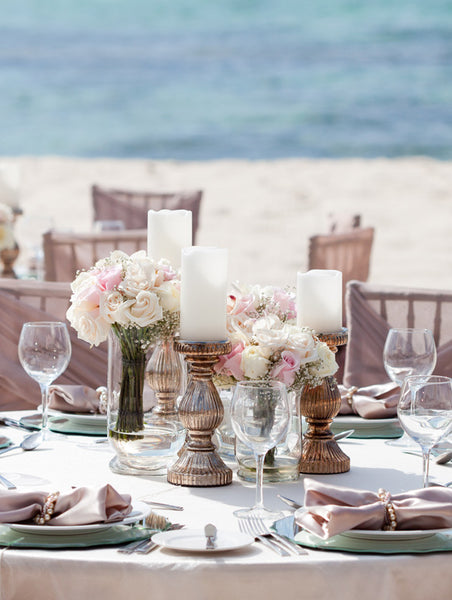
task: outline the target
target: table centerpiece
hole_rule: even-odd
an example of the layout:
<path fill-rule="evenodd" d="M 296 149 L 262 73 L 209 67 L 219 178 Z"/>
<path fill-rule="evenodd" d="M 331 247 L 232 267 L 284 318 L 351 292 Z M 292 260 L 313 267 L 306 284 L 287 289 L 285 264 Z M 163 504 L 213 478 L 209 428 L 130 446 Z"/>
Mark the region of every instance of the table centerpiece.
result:
<path fill-rule="evenodd" d="M 108 381 L 108 432 L 110 443 L 117 454 L 109 466 L 116 472 L 135 474 L 165 473 L 169 457 L 174 456 L 182 445 L 185 435 L 183 428 L 177 422 L 152 413 L 152 398 L 146 398 L 144 385 L 146 365 L 150 349 L 159 342 L 171 340 L 179 327 L 180 303 L 180 277 L 167 260 L 154 261 L 142 250 L 130 256 L 121 251 L 115 250 L 106 258 L 99 260 L 90 270 L 79 272 L 72 285 L 71 305 L 67 313 L 68 320 L 76 330 L 80 339 L 96 346 L 108 338 L 109 350 Z"/>
<path fill-rule="evenodd" d="M 325 378 L 334 375 L 338 367 L 333 353 L 326 343 L 319 340 L 311 328 L 296 326 L 296 296 L 294 291 L 277 287 L 247 286 L 236 284 L 228 299 L 227 314 L 227 329 L 233 351 L 221 357 L 215 367 L 215 383 L 221 389 L 235 386 L 238 381 L 256 379 L 269 382 L 275 380 L 285 384 L 289 392 L 291 411 L 291 422 L 287 436 L 273 449 L 266 454 L 264 464 L 264 481 L 280 481 L 297 479 L 299 475 L 299 463 L 301 456 L 301 421 L 299 397 L 305 385 L 311 388 L 321 385 Z M 251 481 L 255 481 L 255 462 L 251 451 L 238 438 L 235 442 L 235 453 L 239 466 L 238 473 L 241 478 Z"/>

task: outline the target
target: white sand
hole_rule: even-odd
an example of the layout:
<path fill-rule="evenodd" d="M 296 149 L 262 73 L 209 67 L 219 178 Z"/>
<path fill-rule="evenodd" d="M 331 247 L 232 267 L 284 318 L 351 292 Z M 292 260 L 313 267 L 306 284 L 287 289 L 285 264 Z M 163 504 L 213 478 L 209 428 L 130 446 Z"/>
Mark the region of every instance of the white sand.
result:
<path fill-rule="evenodd" d="M 5 166 L 19 164 L 22 176 L 21 203 L 24 213 L 17 225 L 17 235 L 25 261 L 29 247 L 40 242 L 42 233 L 50 227 L 76 231 L 88 231 L 92 223 L 90 188 L 93 183 L 142 190 L 173 191 L 183 189 L 204 189 L 198 244 L 230 248 L 231 278 L 252 283 L 295 284 L 296 270 L 306 270 L 309 236 L 327 231 L 327 214 L 359 212 L 362 216 L 362 225 L 375 227 L 376 232 L 371 263 L 370 281 L 386 284 L 452 289 L 452 163 L 423 158 L 362 160 L 320 160 L 298 159 L 256 162 L 233 160 L 198 162 L 99 159 L 25 158 L 1 160 Z"/>

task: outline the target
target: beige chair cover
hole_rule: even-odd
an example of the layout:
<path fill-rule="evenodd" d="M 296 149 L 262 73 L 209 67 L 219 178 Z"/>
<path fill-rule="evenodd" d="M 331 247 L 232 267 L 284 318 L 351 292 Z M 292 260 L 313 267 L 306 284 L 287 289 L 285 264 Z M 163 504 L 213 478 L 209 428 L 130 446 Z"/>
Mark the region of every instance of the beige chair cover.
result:
<path fill-rule="evenodd" d="M 367 281 L 369 274 L 371 253 L 374 235 L 374 228 L 357 228 L 347 233 L 342 233 L 326 235 L 317 235 L 310 238 L 309 243 L 309 269 L 334 269 L 342 272 L 343 288 L 343 321 L 346 325 L 345 297 L 346 283 L 351 280 Z"/>
<path fill-rule="evenodd" d="M 72 281 L 78 270 L 91 268 L 96 261 L 109 255 L 112 250 L 119 249 L 130 255 L 139 250 L 147 250 L 147 229 L 139 230 L 107 231 L 92 233 L 72 233 L 60 232 L 51 230 L 43 235 L 43 243 L 45 270 L 45 280 L 50 281 Z"/>
<path fill-rule="evenodd" d="M 387 334 L 391 327 L 406 328 L 426 328 L 432 331 L 437 347 L 438 357 L 434 374 L 452 376 L 452 292 L 435 290 L 410 289 L 399 287 L 379 286 L 351 280 L 347 285 L 346 304 L 349 341 L 346 347 L 345 370 L 343 380 L 344 385 L 349 388 L 353 386 L 360 388 L 389 381 L 383 362 L 383 350 Z"/>
<path fill-rule="evenodd" d="M 200 208 L 203 192 L 199 190 L 193 191 L 185 191 L 168 193 L 131 191 L 105 188 L 98 185 L 92 185 L 92 198 L 95 221 L 105 221 L 118 220 L 123 222 L 126 229 L 139 229 L 147 227 L 147 210 L 173 209 L 171 210 L 183 209 L 192 211 L 193 241 L 194 246 L 196 242 L 196 235 L 199 225 Z"/>
<path fill-rule="evenodd" d="M 9 410 L 32 409 L 39 405 L 41 401 L 38 383 L 26 374 L 19 361 L 18 354 L 18 342 L 23 323 L 30 321 L 63 321 L 67 324 L 72 344 L 72 357 L 67 370 L 56 380 L 62 384 L 83 384 L 95 388 L 106 385 L 108 356 L 106 344 L 91 348 L 87 343 L 78 339 L 76 332 L 67 322 L 64 316 L 68 307 L 71 292 L 69 283 L 62 283 L 4 279 L 0 279 L 0 312 L 2 323 L 0 331 L 0 410 Z"/>

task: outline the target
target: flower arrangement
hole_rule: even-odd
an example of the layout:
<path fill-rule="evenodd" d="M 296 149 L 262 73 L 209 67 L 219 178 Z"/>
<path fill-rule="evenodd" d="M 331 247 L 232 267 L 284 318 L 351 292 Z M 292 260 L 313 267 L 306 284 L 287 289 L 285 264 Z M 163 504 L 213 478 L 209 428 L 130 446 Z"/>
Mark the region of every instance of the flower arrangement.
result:
<path fill-rule="evenodd" d="M 118 431 L 132 432 L 140 430 L 143 425 L 143 412 L 142 403 L 147 349 L 158 340 L 171 337 L 178 330 L 180 311 L 180 279 L 175 270 L 165 261 L 156 262 L 142 250 L 130 256 L 121 251 L 114 251 L 107 258 L 99 260 L 91 269 L 79 272 L 72 285 L 71 305 L 67 312 L 67 318 L 77 332 L 79 338 L 95 346 L 106 340 L 111 330 L 119 342 L 123 362 L 117 427 Z"/>
<path fill-rule="evenodd" d="M 296 311 L 295 296 L 293 292 L 279 288 L 254 286 L 248 288 L 236 286 L 234 292 L 229 296 L 227 323 L 229 338 L 232 344 L 232 351 L 228 355 L 221 357 L 215 368 L 217 385 L 224 387 L 244 379 L 278 380 L 284 383 L 289 390 L 300 390 L 306 383 L 313 387 L 319 385 L 326 376 L 334 375 L 338 367 L 333 353 L 324 342 L 320 342 L 311 329 L 297 327 L 296 322 Z"/>
<path fill-rule="evenodd" d="M 13 231 L 14 215 L 13 211 L 10 206 L 0 202 L 0 250 L 9 249 L 15 248 L 16 244 Z"/>

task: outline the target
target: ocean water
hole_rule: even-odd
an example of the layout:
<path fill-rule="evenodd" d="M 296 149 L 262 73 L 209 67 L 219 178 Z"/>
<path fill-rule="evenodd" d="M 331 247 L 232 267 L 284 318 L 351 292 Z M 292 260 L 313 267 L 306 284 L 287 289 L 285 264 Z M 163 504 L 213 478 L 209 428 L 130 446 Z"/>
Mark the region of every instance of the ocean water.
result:
<path fill-rule="evenodd" d="M 57 155 L 196 160 L 230 157 L 260 159 L 300 156 L 315 157 L 361 157 L 421 155 L 452 160 L 452 2 L 448 0 L 376 0 L 372 2 L 349 0 L 219 0 L 0 0 L 0 155 Z"/>

